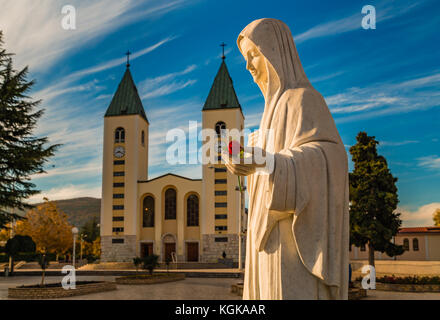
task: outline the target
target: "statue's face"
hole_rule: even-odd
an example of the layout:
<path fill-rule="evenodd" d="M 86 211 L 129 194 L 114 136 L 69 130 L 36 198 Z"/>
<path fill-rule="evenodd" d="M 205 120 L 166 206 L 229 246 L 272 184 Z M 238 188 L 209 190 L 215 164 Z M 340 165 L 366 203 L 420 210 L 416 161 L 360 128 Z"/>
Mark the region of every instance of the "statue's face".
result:
<path fill-rule="evenodd" d="M 253 42 L 245 37 L 240 41 L 240 45 L 243 55 L 247 62 L 246 68 L 247 68 L 253 77 L 254 81 L 257 83 L 263 83 L 267 82 L 267 77 L 266 60 L 265 58 L 258 49 Z"/>

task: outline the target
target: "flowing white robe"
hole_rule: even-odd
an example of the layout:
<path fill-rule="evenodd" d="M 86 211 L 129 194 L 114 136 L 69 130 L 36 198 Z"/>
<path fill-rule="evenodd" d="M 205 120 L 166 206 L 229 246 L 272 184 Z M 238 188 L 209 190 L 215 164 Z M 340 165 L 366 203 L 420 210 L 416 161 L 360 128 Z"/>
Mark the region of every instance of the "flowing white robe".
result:
<path fill-rule="evenodd" d="M 260 19 L 249 24 L 240 34 L 237 41 L 241 52 L 241 39 L 246 38 L 253 42 L 265 59 L 266 70 L 258 70 L 267 73 L 267 88 L 265 92 L 265 106 L 258 133 L 249 137 L 249 146 L 257 146 L 274 155 L 274 171 L 269 174 L 254 174 L 248 177 L 249 207 L 243 299 L 348 299 L 348 285 L 349 223 L 348 216 L 348 168 L 347 155 L 333 119 L 324 99 L 311 85 L 304 72 L 289 28 L 281 21 L 274 19 Z M 271 131 L 273 140 L 265 135 Z"/>
<path fill-rule="evenodd" d="M 342 143 L 322 140 L 312 140 L 295 145 L 287 142 L 284 148 L 275 154 L 275 168 L 271 175 L 249 175 L 249 210 L 244 291 L 243 299 L 347 299 L 348 285 L 348 179 L 346 153 Z M 280 109 L 287 109 L 274 119 L 274 125 L 280 130 L 280 118 L 286 117 L 294 123 L 303 116 L 305 106 L 315 103 L 321 99 L 319 94 L 311 89 L 297 89 L 288 91 L 280 101 Z M 248 146 L 254 146 L 257 137 L 253 134 L 249 138 Z M 286 141 L 295 140 L 288 135 L 297 133 L 284 128 L 288 136 Z"/>

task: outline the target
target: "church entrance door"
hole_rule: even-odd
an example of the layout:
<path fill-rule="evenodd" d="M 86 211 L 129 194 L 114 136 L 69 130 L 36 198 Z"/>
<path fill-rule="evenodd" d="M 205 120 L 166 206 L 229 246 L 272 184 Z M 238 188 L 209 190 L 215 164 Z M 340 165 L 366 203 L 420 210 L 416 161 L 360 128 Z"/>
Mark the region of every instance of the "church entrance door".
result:
<path fill-rule="evenodd" d="M 165 262 L 168 259 L 171 263 L 172 261 L 172 253 L 176 251 L 176 244 L 174 243 L 165 243 Z"/>
<path fill-rule="evenodd" d="M 142 243 L 141 246 L 141 256 L 142 258 L 153 254 L 153 244 L 151 243 Z"/>
<path fill-rule="evenodd" d="M 186 242 L 187 256 L 187 261 L 190 262 L 198 262 L 199 258 L 199 246 L 197 242 L 188 242 L 187 244 Z"/>

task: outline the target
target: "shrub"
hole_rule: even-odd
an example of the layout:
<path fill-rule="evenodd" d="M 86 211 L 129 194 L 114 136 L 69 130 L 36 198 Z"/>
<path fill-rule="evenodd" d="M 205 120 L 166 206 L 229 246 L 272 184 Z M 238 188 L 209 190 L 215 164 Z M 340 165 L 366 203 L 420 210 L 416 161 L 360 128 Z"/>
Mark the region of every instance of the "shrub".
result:
<path fill-rule="evenodd" d="M 136 258 L 133 258 L 133 263 L 136 269 L 137 272 L 139 267 L 143 262 L 142 258 L 138 257 L 134 257 Z"/>
<path fill-rule="evenodd" d="M 440 285 L 440 277 L 438 276 L 428 277 L 430 276 L 415 276 L 397 277 L 393 275 L 391 276 L 376 277 L 376 282 L 380 283 L 395 284 L 405 284 L 426 285 Z M 362 281 L 362 277 L 359 277 L 355 280 L 359 281 Z"/>
<path fill-rule="evenodd" d="M 154 255 L 150 255 L 143 258 L 143 268 L 149 270 L 151 276 L 153 273 L 154 269 L 158 267 L 159 265 L 158 261 L 159 257 L 158 255 L 152 254 Z"/>
<path fill-rule="evenodd" d="M 391 276 L 386 276 L 377 278 L 376 281 L 381 283 L 402 284 L 415 284 L 419 285 L 432 284 L 440 284 L 440 277 L 438 276 L 431 277 L 427 276 L 414 276 L 400 277 L 396 277 L 393 275 Z"/>

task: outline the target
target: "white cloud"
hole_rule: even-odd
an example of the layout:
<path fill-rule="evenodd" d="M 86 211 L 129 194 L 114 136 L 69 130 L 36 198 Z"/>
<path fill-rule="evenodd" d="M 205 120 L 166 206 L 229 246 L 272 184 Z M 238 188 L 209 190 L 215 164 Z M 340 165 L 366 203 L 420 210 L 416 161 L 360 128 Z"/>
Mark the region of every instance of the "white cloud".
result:
<path fill-rule="evenodd" d="M 99 180 L 102 168 L 102 108 L 103 100 L 111 98 L 112 94 L 100 93 L 104 88 L 98 80 L 94 79 L 84 83 L 84 77 L 124 64 L 126 58 L 122 57 L 79 70 L 66 76 L 60 74 L 53 84 L 31 94 L 34 98 L 43 100 L 42 106 L 46 112 L 39 122 L 35 134 L 39 136 L 48 136 L 50 144 L 59 143 L 63 144 L 46 166 L 47 174 L 33 175 L 33 182 L 47 187 L 43 195 L 38 195 L 40 201 L 45 194 L 51 199 L 58 199 L 81 196 L 90 193 L 99 196 L 100 188 L 90 188 L 90 185 Z M 191 2 L 182 0 L 165 2 L 158 0 L 139 1 L 131 0 L 118 0 L 92 1 L 78 0 L 73 3 L 77 10 L 77 30 L 67 32 L 61 28 L 61 9 L 63 5 L 59 1 L 51 0 L 15 1 L 0 0 L 0 30 L 4 31 L 7 50 L 16 53 L 14 60 L 15 69 L 29 64 L 31 72 L 38 71 L 47 72 L 56 62 L 80 50 L 91 41 L 95 41 L 117 29 L 142 19 L 153 19 Z M 157 49 L 176 37 L 170 35 L 155 43 L 150 43 L 140 50 L 133 53 L 130 57 L 131 61 Z M 89 181 L 88 185 L 75 186 L 70 184 L 74 181 Z M 196 66 L 191 66 L 184 71 L 190 72 Z"/>
<path fill-rule="evenodd" d="M 201 101 L 193 100 L 195 101 L 188 101 L 173 102 L 173 105 L 168 105 L 166 109 L 162 107 L 148 110 L 147 115 L 150 122 L 149 133 L 149 169 L 151 172 L 155 172 L 159 175 L 169 172 L 166 160 L 166 149 L 171 143 L 166 143 L 166 135 L 169 130 L 178 128 L 183 130 L 186 133 L 188 133 L 189 127 L 189 121 L 197 121 L 200 128 L 201 124 L 201 110 L 203 105 Z M 170 114 L 173 118 L 173 121 L 170 121 Z"/>
<path fill-rule="evenodd" d="M 362 19 L 364 16 L 361 12 L 361 7 L 359 7 L 359 11 L 356 13 L 346 17 L 334 20 L 320 24 L 298 35 L 294 36 L 295 43 L 300 43 L 312 39 L 322 37 L 326 37 L 362 29 L 361 24 Z M 384 3 L 376 6 L 376 19 L 378 24 L 388 20 L 403 15 L 420 4 L 414 3 L 405 3 L 401 2 L 397 5 L 388 5 L 388 3 Z"/>
<path fill-rule="evenodd" d="M 396 142 L 388 141 L 380 141 L 380 145 L 378 146 L 400 146 L 410 144 L 415 144 L 420 142 L 421 141 L 413 140 L 406 140 L 404 141 L 394 141 Z"/>
<path fill-rule="evenodd" d="M 326 97 L 326 101 L 332 113 L 339 116 L 335 120 L 339 123 L 360 120 L 386 115 L 424 110 L 440 106 L 440 93 L 438 89 L 440 82 L 440 72 L 437 70 L 431 74 L 400 82 L 392 83 L 377 83 L 365 88 L 350 88 L 344 93 Z"/>
<path fill-rule="evenodd" d="M 160 87 L 156 88 L 149 92 L 141 96 L 141 99 L 146 99 L 163 96 L 170 94 L 183 89 L 196 83 L 198 81 L 196 80 L 188 80 L 186 81 L 180 81 L 174 82 L 167 84 L 161 85 Z"/>
<path fill-rule="evenodd" d="M 198 67 L 195 65 L 191 65 L 187 67 L 184 70 L 167 74 L 153 78 L 149 78 L 143 81 L 139 84 L 139 88 L 144 91 L 146 91 L 157 85 L 166 81 L 168 82 L 180 76 L 185 75 L 195 70 Z"/>
<path fill-rule="evenodd" d="M 100 176 L 102 171 L 102 162 L 99 158 L 95 158 L 88 163 L 84 164 L 79 164 L 74 160 L 69 163 L 63 162 L 62 166 L 48 169 L 45 174 L 37 174 L 31 177 L 34 180 L 45 178 L 51 178 L 57 176 L 62 176 L 64 179 L 70 176 L 75 176 L 75 178 L 82 177 Z"/>
<path fill-rule="evenodd" d="M 125 63 L 127 58 L 122 57 L 105 62 L 97 66 L 78 71 L 71 74 L 68 78 L 69 81 L 71 81 L 81 77 L 99 72 L 110 69 Z M 166 43 L 176 38 L 171 36 L 156 43 L 136 52 L 129 57 L 131 61 L 153 51 L 161 46 Z"/>
<path fill-rule="evenodd" d="M 359 13 L 343 18 L 336 20 L 330 21 L 316 26 L 298 35 L 294 36 L 295 43 L 298 43 L 315 38 L 334 35 L 351 31 L 361 28 L 361 24 L 362 16 L 360 12 Z"/>
<path fill-rule="evenodd" d="M 258 112 L 252 114 L 246 115 L 245 120 L 245 127 L 248 128 L 259 127 L 261 120 L 262 116 L 262 112 Z"/>
<path fill-rule="evenodd" d="M 135 22 L 139 19 L 158 16 L 181 7 L 184 1 L 175 1 L 164 4 L 159 1 L 116 0 L 94 1 L 78 0 L 74 3 L 77 19 L 77 30 L 65 30 L 60 26 L 63 16 L 61 12 L 63 4 L 55 0 L 43 0 L 21 1 L 0 0 L 0 30 L 4 31 L 6 47 L 9 51 L 16 53 L 15 62 L 18 69 L 28 64 L 32 71 L 45 71 L 67 54 L 77 50 L 91 40 L 95 40 L 126 24 Z M 147 8 L 139 11 L 139 6 L 145 4 Z"/>
<path fill-rule="evenodd" d="M 341 71 L 337 72 L 321 76 L 309 79 L 311 83 L 315 83 L 328 80 L 336 77 L 344 73 L 344 71 Z"/>
<path fill-rule="evenodd" d="M 430 156 L 422 157 L 416 159 L 418 162 L 418 166 L 423 167 L 430 169 L 440 169 L 440 157 L 433 155 Z"/>
<path fill-rule="evenodd" d="M 174 80 L 177 78 L 192 72 L 198 67 L 195 65 L 190 65 L 182 71 L 175 72 L 163 75 L 153 78 L 148 78 L 140 83 L 138 87 L 141 95 L 141 99 L 147 99 L 167 95 L 172 93 L 183 89 L 196 83 L 198 81 L 193 79 L 185 80 Z"/>
<path fill-rule="evenodd" d="M 87 185 L 68 185 L 58 188 L 54 188 L 33 196 L 29 198 L 27 202 L 32 204 L 37 203 L 43 202 L 43 198 L 47 198 L 50 200 L 62 200 L 75 198 L 82 197 L 86 197 L 101 198 L 101 187 L 91 187 Z"/>
<path fill-rule="evenodd" d="M 436 209 L 440 209 L 440 202 L 435 202 L 433 203 L 427 204 L 420 207 L 417 210 L 413 211 L 398 207 L 396 212 L 402 213 L 400 217 L 403 222 L 402 227 L 418 227 L 433 226 L 434 224 L 433 219 L 433 215 Z"/>

